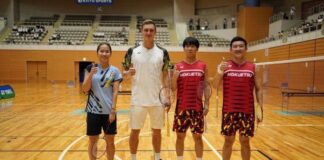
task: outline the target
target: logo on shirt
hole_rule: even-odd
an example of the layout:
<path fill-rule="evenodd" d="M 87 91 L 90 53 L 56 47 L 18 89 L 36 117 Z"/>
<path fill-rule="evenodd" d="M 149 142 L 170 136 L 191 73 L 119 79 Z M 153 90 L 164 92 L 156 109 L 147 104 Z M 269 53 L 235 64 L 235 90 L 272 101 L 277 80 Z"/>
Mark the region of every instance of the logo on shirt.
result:
<path fill-rule="evenodd" d="M 187 73 L 182 73 L 181 72 L 180 77 L 190 77 L 199 76 L 203 76 L 203 73 L 199 72 L 185 72 Z"/>
<path fill-rule="evenodd" d="M 241 73 L 235 72 L 231 72 L 226 75 L 229 77 L 251 77 L 254 75 L 251 73 L 243 72 Z"/>
<path fill-rule="evenodd" d="M 141 54 L 140 50 L 138 53 L 137 51 L 137 54 Z"/>

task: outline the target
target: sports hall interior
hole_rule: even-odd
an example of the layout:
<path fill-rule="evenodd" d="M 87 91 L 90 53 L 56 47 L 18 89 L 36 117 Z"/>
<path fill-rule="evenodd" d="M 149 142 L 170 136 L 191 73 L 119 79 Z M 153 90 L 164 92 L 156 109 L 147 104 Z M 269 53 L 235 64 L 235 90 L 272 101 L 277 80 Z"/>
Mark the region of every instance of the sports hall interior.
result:
<path fill-rule="evenodd" d="M 87 97 L 81 90 L 85 66 L 97 61 L 96 48 L 100 42 L 109 42 L 112 46 L 111 64 L 123 70 L 121 63 L 128 48 L 140 43 L 142 38 L 139 27 L 143 20 L 152 19 L 157 25 L 156 43 L 167 49 L 172 63 L 177 63 L 185 58 L 182 45 L 183 38 L 190 36 L 195 37 L 201 42 L 197 58 L 207 63 L 210 83 L 217 70 L 217 65 L 224 59 L 230 59 L 229 46 L 230 40 L 235 36 L 243 36 L 248 42 L 246 59 L 256 64 L 257 78 L 263 84 L 264 120 L 256 129 L 256 134 L 251 140 L 252 160 L 317 160 L 324 159 L 324 24 L 324 1 L 320 0 L 142 0 L 112 0 L 112 4 L 103 6 L 79 4 L 77 0 L 0 0 L 0 85 L 10 85 L 15 93 L 15 97 L 10 99 L 0 99 L 0 160 L 25 159 L 88 159 L 85 131 L 86 124 L 84 110 Z M 214 89 L 210 102 L 210 111 L 207 117 L 208 131 L 203 135 L 204 143 L 204 159 L 221 159 L 222 147 L 225 138 L 220 134 L 222 103 L 222 87 Z M 130 99 L 130 94 L 119 94 L 117 103 L 118 117 L 118 133 L 116 137 L 116 159 L 130 160 L 128 141 L 130 131 L 128 127 Z M 148 120 L 141 132 L 138 159 L 151 160 L 153 154 Z M 162 134 L 162 147 L 161 156 L 163 160 L 176 160 L 175 143 L 175 133 L 171 131 L 171 135 L 167 136 L 165 128 Z M 187 134 L 185 145 L 185 159 L 195 159 L 194 145 L 191 134 Z M 125 78 L 120 88 L 121 93 L 130 92 L 132 80 Z M 238 138 L 234 144 L 232 159 L 241 159 Z M 169 114 L 169 118 L 172 125 L 174 104 Z M 295 9 L 291 16 L 292 5 Z"/>

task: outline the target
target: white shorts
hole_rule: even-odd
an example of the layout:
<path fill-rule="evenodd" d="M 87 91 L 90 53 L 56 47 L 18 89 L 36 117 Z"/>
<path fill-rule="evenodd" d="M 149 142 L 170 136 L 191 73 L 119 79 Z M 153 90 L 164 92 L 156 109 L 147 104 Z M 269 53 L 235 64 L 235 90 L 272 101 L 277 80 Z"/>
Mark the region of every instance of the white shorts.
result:
<path fill-rule="evenodd" d="M 150 120 L 150 127 L 153 129 L 163 129 L 164 125 L 164 115 L 165 111 L 163 107 L 161 106 L 152 106 L 148 107 L 138 106 L 131 106 L 130 111 L 130 120 L 129 127 L 132 129 L 142 129 L 144 125 L 147 115 L 148 114 L 149 114 Z"/>

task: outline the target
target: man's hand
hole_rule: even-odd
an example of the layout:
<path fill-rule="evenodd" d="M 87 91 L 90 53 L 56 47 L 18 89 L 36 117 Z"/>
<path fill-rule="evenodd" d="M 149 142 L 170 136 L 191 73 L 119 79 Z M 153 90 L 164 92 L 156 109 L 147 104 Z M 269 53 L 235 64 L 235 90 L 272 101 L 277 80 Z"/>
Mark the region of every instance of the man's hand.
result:
<path fill-rule="evenodd" d="M 228 63 L 224 61 L 222 61 L 217 67 L 217 73 L 220 74 L 224 74 L 224 72 L 227 68 L 228 70 Z"/>
<path fill-rule="evenodd" d="M 172 79 L 176 79 L 177 80 L 180 74 L 180 71 L 178 70 L 174 70 L 173 77 Z"/>
<path fill-rule="evenodd" d="M 257 104 L 257 112 L 256 116 L 257 120 L 257 123 L 261 123 L 263 120 L 263 105 L 258 103 Z"/>
<path fill-rule="evenodd" d="M 170 112 L 169 111 L 171 108 L 171 104 L 169 105 L 165 105 L 164 107 L 166 112 Z"/>
<path fill-rule="evenodd" d="M 206 116 L 208 113 L 209 112 L 209 108 L 207 107 L 208 106 L 204 107 L 203 111 L 203 115 Z"/>

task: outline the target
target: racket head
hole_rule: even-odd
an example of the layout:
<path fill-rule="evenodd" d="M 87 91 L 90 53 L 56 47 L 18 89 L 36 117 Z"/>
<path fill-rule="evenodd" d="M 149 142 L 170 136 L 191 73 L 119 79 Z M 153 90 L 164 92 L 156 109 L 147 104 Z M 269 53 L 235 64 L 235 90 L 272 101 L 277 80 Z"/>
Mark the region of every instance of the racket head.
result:
<path fill-rule="evenodd" d="M 92 148 L 91 152 L 93 157 L 96 157 L 94 158 L 99 159 L 103 157 L 106 153 L 106 145 L 107 145 L 106 143 L 105 136 L 101 137 L 103 138 L 99 138 L 97 142 L 96 141 Z"/>
<path fill-rule="evenodd" d="M 97 158 L 95 159 L 99 159 L 101 158 L 106 154 L 107 150 L 107 146 L 106 133 L 108 133 L 109 128 L 111 124 L 109 123 L 111 122 L 108 122 L 102 137 L 100 139 L 100 135 L 99 134 L 99 139 L 95 143 L 92 148 L 91 152 L 93 157 Z M 108 118 L 109 120 L 109 115 Z"/>
<path fill-rule="evenodd" d="M 175 99 L 175 96 L 173 92 L 170 88 L 166 87 L 164 87 L 160 89 L 159 96 L 160 103 L 165 107 L 170 106 L 172 105 Z"/>

